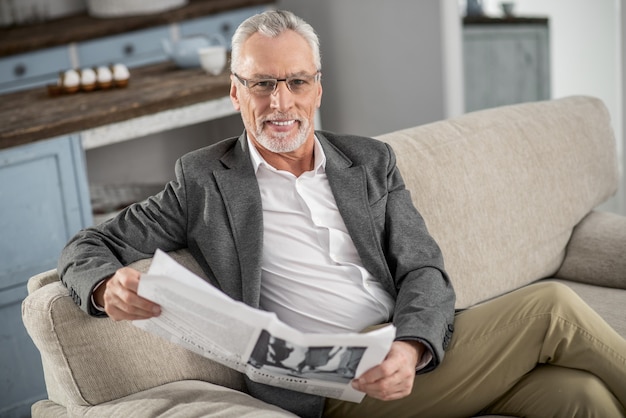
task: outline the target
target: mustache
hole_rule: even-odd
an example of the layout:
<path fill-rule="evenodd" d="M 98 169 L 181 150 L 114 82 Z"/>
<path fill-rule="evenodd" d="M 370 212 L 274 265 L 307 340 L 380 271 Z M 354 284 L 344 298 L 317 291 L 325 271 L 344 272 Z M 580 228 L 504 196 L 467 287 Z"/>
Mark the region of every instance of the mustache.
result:
<path fill-rule="evenodd" d="M 265 116 L 260 119 L 261 123 L 274 121 L 289 120 L 294 120 L 300 122 L 301 122 L 301 120 L 298 116 L 290 114 L 282 113 L 276 113 L 274 114 Z"/>

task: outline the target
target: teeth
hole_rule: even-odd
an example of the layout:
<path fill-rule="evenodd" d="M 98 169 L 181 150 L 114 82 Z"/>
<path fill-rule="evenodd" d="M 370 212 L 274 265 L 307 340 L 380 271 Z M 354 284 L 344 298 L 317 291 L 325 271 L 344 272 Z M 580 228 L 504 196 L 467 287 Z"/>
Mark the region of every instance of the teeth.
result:
<path fill-rule="evenodd" d="M 283 126 L 287 126 L 292 124 L 296 122 L 293 120 L 289 120 L 291 121 L 272 121 L 270 122 L 276 125 Z"/>

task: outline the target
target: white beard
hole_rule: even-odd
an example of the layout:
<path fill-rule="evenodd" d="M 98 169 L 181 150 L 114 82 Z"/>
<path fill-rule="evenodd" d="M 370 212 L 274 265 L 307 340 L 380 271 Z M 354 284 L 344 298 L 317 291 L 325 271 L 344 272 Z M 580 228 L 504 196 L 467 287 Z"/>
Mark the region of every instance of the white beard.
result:
<path fill-rule="evenodd" d="M 294 151 L 301 147 L 306 141 L 309 128 L 309 121 L 306 119 L 295 119 L 300 126 L 294 138 L 289 139 L 288 136 L 292 133 L 269 135 L 263 130 L 264 122 L 272 119 L 268 118 L 261 121 L 257 125 L 257 129 L 255 135 L 257 140 L 263 147 L 272 152 L 277 153 L 285 153 Z M 292 119 L 294 118 L 284 118 L 287 119 Z"/>

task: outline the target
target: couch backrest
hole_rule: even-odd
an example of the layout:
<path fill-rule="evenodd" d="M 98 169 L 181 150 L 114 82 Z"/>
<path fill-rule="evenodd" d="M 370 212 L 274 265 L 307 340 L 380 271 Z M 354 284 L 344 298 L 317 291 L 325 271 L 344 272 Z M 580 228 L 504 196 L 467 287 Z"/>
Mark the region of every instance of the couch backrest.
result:
<path fill-rule="evenodd" d="M 571 97 L 563 99 L 496 108 L 467 114 L 457 118 L 399 131 L 381 136 L 396 152 L 399 166 L 414 202 L 443 251 L 447 268 L 457 291 L 457 308 L 463 308 L 520 287 L 555 272 L 562 262 L 566 245 L 574 227 L 589 211 L 617 190 L 618 174 L 615 142 L 607 110 L 600 100 L 588 97 Z"/>

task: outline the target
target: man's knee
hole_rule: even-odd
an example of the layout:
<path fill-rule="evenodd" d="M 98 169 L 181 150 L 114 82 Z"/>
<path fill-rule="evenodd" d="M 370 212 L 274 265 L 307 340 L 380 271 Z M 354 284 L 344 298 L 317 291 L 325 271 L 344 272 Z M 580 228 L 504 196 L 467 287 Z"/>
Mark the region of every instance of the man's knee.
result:
<path fill-rule="evenodd" d="M 601 380 L 593 374 L 580 370 L 545 365 L 539 366 L 524 377 L 503 397 L 483 412 L 502 414 L 510 414 L 529 417 L 622 417 L 625 413 L 624 408 Z"/>
<path fill-rule="evenodd" d="M 535 288 L 533 297 L 537 298 L 537 301 L 544 306 L 548 307 L 549 311 L 556 313 L 564 313 L 578 310 L 582 308 L 587 309 L 588 307 L 586 304 L 575 291 L 566 285 L 558 282 L 548 281 L 544 281 L 531 286 Z"/>
<path fill-rule="evenodd" d="M 562 283 L 548 280 L 549 281 L 543 281 L 536 283 L 530 286 L 535 287 L 537 292 L 540 296 L 549 300 L 558 301 L 574 299 L 579 299 L 579 297 L 574 290 L 573 290 L 568 286 Z"/>
<path fill-rule="evenodd" d="M 553 399 L 565 408 L 570 416 L 583 417 L 619 417 L 624 416 L 624 409 L 617 400 L 601 379 L 590 373 L 584 371 L 572 370 L 566 370 L 567 377 L 563 376 L 559 381 L 553 381 L 552 392 Z"/>

